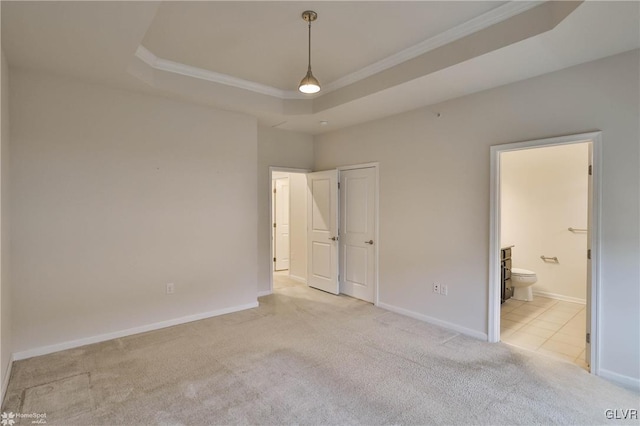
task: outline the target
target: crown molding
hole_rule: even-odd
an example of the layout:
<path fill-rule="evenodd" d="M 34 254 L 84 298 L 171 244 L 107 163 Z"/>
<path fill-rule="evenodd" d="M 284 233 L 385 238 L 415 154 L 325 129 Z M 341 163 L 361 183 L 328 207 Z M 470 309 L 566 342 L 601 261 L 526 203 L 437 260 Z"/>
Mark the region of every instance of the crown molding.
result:
<path fill-rule="evenodd" d="M 154 69 L 182 75 L 242 89 L 265 95 L 283 99 L 306 99 L 309 97 L 294 91 L 286 91 L 267 85 L 204 69 L 165 59 L 158 57 L 142 45 L 139 45 L 136 51 L 135 56 Z"/>
<path fill-rule="evenodd" d="M 182 75 L 242 89 L 281 99 L 311 99 L 342 88 L 400 64 L 498 23 L 531 9 L 545 2 L 543 1 L 511 1 L 505 4 L 408 48 L 338 79 L 323 86 L 323 90 L 315 95 L 305 95 L 295 91 L 279 89 L 275 87 L 196 67 L 158 57 L 141 44 L 134 55 L 154 69 Z"/>
<path fill-rule="evenodd" d="M 544 3 L 544 1 L 512 1 L 498 7 L 415 45 L 408 48 L 327 84 L 323 88 L 323 93 L 334 91 L 415 58 L 428 52 L 455 41 L 524 12 Z"/>

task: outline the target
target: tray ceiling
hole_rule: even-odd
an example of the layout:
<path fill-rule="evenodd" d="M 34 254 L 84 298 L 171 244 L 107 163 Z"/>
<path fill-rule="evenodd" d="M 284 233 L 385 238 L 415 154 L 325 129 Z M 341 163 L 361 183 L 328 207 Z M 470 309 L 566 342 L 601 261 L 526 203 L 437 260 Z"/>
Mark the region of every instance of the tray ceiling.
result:
<path fill-rule="evenodd" d="M 316 134 L 360 123 L 532 77 L 640 47 L 640 2 L 377 2 L 373 1 L 299 2 L 295 1 L 225 2 L 122 2 L 4 1 L 0 3 L 2 14 L 2 47 L 11 67 L 55 73 L 114 87 L 160 95 L 254 115 L 263 125 Z M 306 25 L 299 16 L 306 9 L 315 9 L 320 17 L 312 26 L 312 69 L 324 87 L 317 95 L 301 95 L 294 89 L 306 70 Z"/>
<path fill-rule="evenodd" d="M 306 72 L 307 58 L 307 25 L 300 17 L 302 11 L 310 7 L 320 16 L 312 25 L 312 62 L 314 73 L 325 85 L 490 11 L 507 2 L 472 1 L 468 2 L 316 2 L 312 4 L 297 2 L 170 2 L 161 5 L 141 44 L 158 57 L 214 72 L 228 75 L 284 90 L 297 90 L 297 84 Z"/>

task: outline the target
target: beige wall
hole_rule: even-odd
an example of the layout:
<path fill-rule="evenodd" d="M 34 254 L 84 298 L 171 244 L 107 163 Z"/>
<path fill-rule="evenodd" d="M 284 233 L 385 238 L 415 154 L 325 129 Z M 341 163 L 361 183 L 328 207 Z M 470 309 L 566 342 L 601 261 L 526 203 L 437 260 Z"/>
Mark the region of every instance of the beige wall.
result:
<path fill-rule="evenodd" d="M 629 52 L 399 115 L 319 136 L 315 140 L 315 170 L 321 170 L 343 165 L 380 161 L 380 302 L 480 333 L 487 333 L 489 217 L 489 149 L 491 145 L 599 130 L 603 131 L 602 239 L 601 366 L 607 374 L 639 380 L 640 373 L 640 313 L 638 307 L 640 296 L 639 146 L 639 50 Z M 444 297 L 430 291 L 435 281 L 448 284 L 448 296 Z"/>
<path fill-rule="evenodd" d="M 273 166 L 304 169 L 311 169 L 313 165 L 313 140 L 312 136 L 262 126 L 258 126 L 258 221 L 258 280 L 257 289 L 259 294 L 263 294 L 269 291 L 270 275 L 272 271 L 272 261 L 270 257 L 271 229 L 269 206 L 270 189 L 269 172 L 269 167 Z"/>
<path fill-rule="evenodd" d="M 3 51 L 1 57 L 1 137 L 0 160 L 0 206 L 0 239 L 1 243 L 0 248 L 0 386 L 4 385 L 10 362 L 12 350 L 11 317 L 10 256 L 9 199 L 9 174 L 10 170 L 9 165 L 10 161 L 9 152 L 10 137 L 9 114 L 9 68 Z M 0 399 L 3 395 L 4 387 L 2 388 Z"/>
<path fill-rule="evenodd" d="M 566 300 L 585 303 L 586 299 L 587 245 L 587 232 L 569 232 L 568 227 L 587 229 L 589 147 L 587 143 L 505 152 L 500 156 L 501 191 L 501 230 L 502 246 L 515 245 L 512 251 L 513 267 L 533 270 L 539 279 L 532 287 L 534 292 Z M 559 258 L 558 263 L 541 260 L 540 255 Z"/>
<path fill-rule="evenodd" d="M 41 74 L 11 70 L 11 146 L 12 268 L 15 350 L 22 351 L 189 316 L 256 305 L 257 173 L 257 123 L 255 118 L 161 98 L 132 93 Z M 165 295 L 166 283 L 175 283 L 175 295 Z"/>

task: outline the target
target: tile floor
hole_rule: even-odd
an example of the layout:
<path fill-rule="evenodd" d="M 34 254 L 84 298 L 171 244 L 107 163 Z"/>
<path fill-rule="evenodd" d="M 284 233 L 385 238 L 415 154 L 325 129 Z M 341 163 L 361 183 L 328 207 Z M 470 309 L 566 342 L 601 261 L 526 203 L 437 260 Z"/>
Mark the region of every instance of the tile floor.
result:
<path fill-rule="evenodd" d="M 585 305 L 557 300 L 539 296 L 534 296 L 534 300 L 529 302 L 510 299 L 501 305 L 501 340 L 506 343 L 540 353 L 572 362 L 588 370 L 588 366 L 585 359 L 586 310 Z"/>

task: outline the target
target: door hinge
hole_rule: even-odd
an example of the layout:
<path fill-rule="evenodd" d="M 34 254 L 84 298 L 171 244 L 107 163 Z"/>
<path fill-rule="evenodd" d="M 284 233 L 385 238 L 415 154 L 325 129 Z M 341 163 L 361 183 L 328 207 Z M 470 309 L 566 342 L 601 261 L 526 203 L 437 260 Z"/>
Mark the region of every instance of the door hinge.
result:
<path fill-rule="evenodd" d="M 588 174 L 591 175 L 593 174 L 593 166 L 591 165 L 589 165 L 588 170 Z"/>
<path fill-rule="evenodd" d="M 273 262 L 276 262 L 276 257 L 274 257 L 273 260 Z"/>
<path fill-rule="evenodd" d="M 273 191 L 274 195 L 277 191 L 276 188 L 274 188 Z"/>
<path fill-rule="evenodd" d="M 586 333 L 586 343 L 590 344 L 590 333 Z"/>
<path fill-rule="evenodd" d="M 587 252 L 587 257 L 590 261 L 591 257 L 591 249 L 588 249 Z"/>
<path fill-rule="evenodd" d="M 338 189 L 340 189 L 340 182 L 338 182 Z"/>
<path fill-rule="evenodd" d="M 276 223 L 273 223 L 273 227 L 276 228 Z"/>

